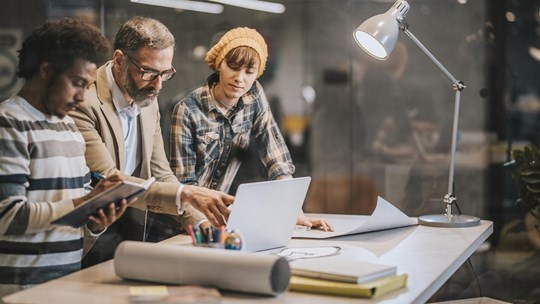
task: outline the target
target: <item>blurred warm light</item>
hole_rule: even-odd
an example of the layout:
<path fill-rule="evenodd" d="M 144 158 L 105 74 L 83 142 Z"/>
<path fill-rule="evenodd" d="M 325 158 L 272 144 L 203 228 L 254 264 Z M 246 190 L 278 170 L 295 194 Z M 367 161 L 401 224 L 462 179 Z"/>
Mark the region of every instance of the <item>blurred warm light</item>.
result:
<path fill-rule="evenodd" d="M 510 22 L 515 22 L 516 18 L 514 13 L 509 11 L 507 12 L 506 12 L 505 16 L 507 21 Z"/>
<path fill-rule="evenodd" d="M 202 45 L 199 45 L 194 47 L 192 53 L 193 51 L 193 57 L 198 60 L 204 59 L 205 55 L 206 55 L 207 49 L 206 47 Z"/>
<path fill-rule="evenodd" d="M 529 55 L 534 59 L 537 61 L 540 61 L 540 49 L 537 48 L 533 46 L 530 46 L 528 49 Z"/>

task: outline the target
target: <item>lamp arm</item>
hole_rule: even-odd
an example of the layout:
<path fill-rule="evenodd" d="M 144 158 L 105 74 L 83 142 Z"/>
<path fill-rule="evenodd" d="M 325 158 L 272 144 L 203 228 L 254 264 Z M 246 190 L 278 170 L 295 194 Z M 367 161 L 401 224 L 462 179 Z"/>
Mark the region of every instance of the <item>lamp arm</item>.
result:
<path fill-rule="evenodd" d="M 452 84 L 456 86 L 456 89 L 461 91 L 465 88 L 464 84 L 456 79 L 435 57 L 414 35 L 408 28 L 407 24 L 404 21 L 400 22 L 401 26 L 401 30 L 416 44 L 434 64 L 439 68 L 452 83 Z"/>
<path fill-rule="evenodd" d="M 447 194 L 444 199 L 447 206 L 447 216 L 451 216 L 451 205 L 456 198 L 455 196 L 453 187 L 454 183 L 454 179 L 455 159 L 457 147 L 457 141 L 458 127 L 460 107 L 460 97 L 461 91 L 457 89 L 455 91 L 455 107 L 454 112 L 452 132 L 451 153 L 451 160 L 449 173 L 448 190 Z"/>
<path fill-rule="evenodd" d="M 407 23 L 403 20 L 397 20 L 401 24 L 400 28 L 427 56 L 445 75 L 452 83 L 452 86 L 455 91 L 455 107 L 454 112 L 452 132 L 451 155 L 448 183 L 448 191 L 443 200 L 446 205 L 446 217 L 451 219 L 452 215 L 451 206 L 456 199 L 453 188 L 454 182 L 455 160 L 457 145 L 457 140 L 460 105 L 460 99 L 461 91 L 466 87 L 463 82 L 457 80 L 434 56 L 409 30 Z"/>

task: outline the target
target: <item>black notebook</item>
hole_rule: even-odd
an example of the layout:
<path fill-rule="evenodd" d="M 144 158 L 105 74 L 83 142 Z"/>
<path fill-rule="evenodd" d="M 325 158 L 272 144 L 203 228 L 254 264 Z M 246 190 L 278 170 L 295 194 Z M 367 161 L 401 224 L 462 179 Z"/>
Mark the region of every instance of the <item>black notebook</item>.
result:
<path fill-rule="evenodd" d="M 57 225 L 65 225 L 77 228 L 87 223 L 88 221 L 88 217 L 97 213 L 100 208 L 105 208 L 109 203 L 114 202 L 118 207 L 122 199 L 125 198 L 129 201 L 131 199 L 137 197 L 142 194 L 154 183 L 155 179 L 153 177 L 142 183 L 136 183 L 128 181 L 123 181 L 105 191 L 82 203 L 75 208 L 70 212 L 55 220 L 50 224 Z"/>

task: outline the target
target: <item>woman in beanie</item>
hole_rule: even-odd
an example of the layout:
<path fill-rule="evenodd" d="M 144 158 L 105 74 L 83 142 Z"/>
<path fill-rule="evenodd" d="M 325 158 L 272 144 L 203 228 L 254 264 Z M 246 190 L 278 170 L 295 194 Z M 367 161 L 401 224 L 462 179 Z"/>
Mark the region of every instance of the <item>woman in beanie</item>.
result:
<path fill-rule="evenodd" d="M 192 92 L 175 106 L 172 117 L 171 138 L 171 167 L 181 183 L 202 186 L 221 191 L 228 192 L 241 163 L 240 155 L 247 152 L 250 139 L 255 140 L 260 158 L 267 169 L 269 180 L 292 178 L 295 169 L 288 149 L 270 110 L 269 104 L 261 85 L 256 79 L 263 74 L 268 56 L 267 46 L 263 38 L 256 30 L 244 27 L 230 30 L 207 52 L 206 61 L 214 73 L 208 77 L 206 84 Z M 301 212 L 298 217 L 298 224 L 328 230 L 333 230 L 329 223 L 319 218 L 308 218 Z"/>

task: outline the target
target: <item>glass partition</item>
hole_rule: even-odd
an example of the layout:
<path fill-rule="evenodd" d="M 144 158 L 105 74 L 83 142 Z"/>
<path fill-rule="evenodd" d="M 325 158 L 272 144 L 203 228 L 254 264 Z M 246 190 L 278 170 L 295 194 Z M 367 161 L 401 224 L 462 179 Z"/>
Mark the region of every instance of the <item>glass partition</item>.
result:
<path fill-rule="evenodd" d="M 370 214 L 379 195 L 410 216 L 444 212 L 443 197 L 447 191 L 454 95 L 450 82 L 409 38 L 401 33 L 394 51 L 386 62 L 371 58 L 353 41 L 353 30 L 366 19 L 387 10 L 394 1 L 360 0 L 301 0 L 279 1 L 287 7 L 283 14 L 274 14 L 226 5 L 220 15 L 132 3 L 127 0 L 88 1 L 42 0 L 14 1 L 8 1 L 0 15 L 0 35 L 15 37 L 12 45 L 0 44 L 0 78 L 0 94 L 3 100 L 18 90 L 21 84 L 14 75 L 13 60 L 17 46 L 33 27 L 48 19 L 66 16 L 81 18 L 99 26 L 112 43 L 120 25 L 130 17 L 139 15 L 158 19 L 168 27 L 176 39 L 176 48 L 173 64 L 177 71 L 176 77 L 165 83 L 159 99 L 165 152 L 169 154 L 169 137 L 172 108 L 193 89 L 203 85 L 211 72 L 204 60 L 206 53 L 225 31 L 238 26 L 254 27 L 264 36 L 269 48 L 269 57 L 265 72 L 259 80 L 265 91 L 275 118 L 284 136 L 296 168 L 295 177 L 312 176 L 312 182 L 304 207 L 305 212 L 355 214 Z M 538 143 L 537 86 L 533 79 L 538 79 L 538 19 L 530 12 L 538 10 L 538 0 L 525 7 L 506 1 L 500 6 L 481 0 L 414 0 L 407 17 L 410 30 L 456 78 L 463 81 L 467 88 L 462 92 L 455 177 L 455 192 L 461 212 L 495 222 L 495 232 L 483 249 L 472 257 L 485 296 L 508 301 L 532 301 L 538 288 L 526 283 L 532 281 L 538 283 L 538 266 L 528 267 L 538 261 L 538 237 L 528 240 L 534 233 L 523 230 L 524 209 L 515 203 L 517 193 L 510 178 L 511 168 L 501 167 L 507 160 L 509 139 L 515 148 L 530 142 Z M 443 300 L 478 296 L 470 271 L 464 266 L 463 271 L 451 279 L 432 300 Z M 248 152 L 229 193 L 234 194 L 239 183 L 267 180 L 267 174 L 254 148 Z M 510 289 L 501 288 L 503 282 L 513 282 Z M 453 290 L 458 284 L 464 291 Z M 28 12 L 28 5 L 37 8 Z"/>

